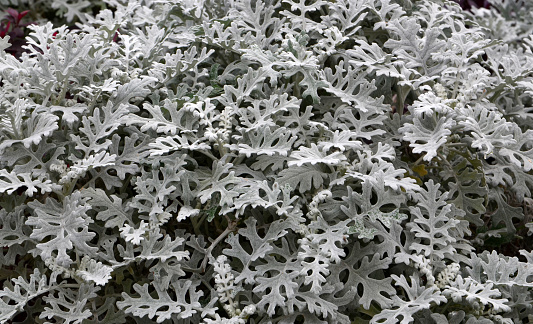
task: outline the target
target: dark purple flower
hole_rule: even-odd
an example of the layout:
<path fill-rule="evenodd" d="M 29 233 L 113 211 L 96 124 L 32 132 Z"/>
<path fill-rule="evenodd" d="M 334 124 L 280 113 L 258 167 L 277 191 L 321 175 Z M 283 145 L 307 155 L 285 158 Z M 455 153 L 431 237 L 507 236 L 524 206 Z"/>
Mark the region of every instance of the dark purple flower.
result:
<path fill-rule="evenodd" d="M 25 37 L 25 32 L 24 28 L 29 25 L 33 23 L 33 22 L 22 23 L 22 19 L 30 12 L 27 10 L 20 12 L 12 8 L 6 10 L 7 15 L 0 22 L 0 37 L 10 36 L 9 42 L 10 42 L 12 46 L 5 50 L 8 52 L 18 57 L 24 51 L 22 46 L 26 44 Z"/>
<path fill-rule="evenodd" d="M 473 8 L 490 8 L 490 3 L 486 0 L 454 0 L 465 10 L 469 10 Z"/>
<path fill-rule="evenodd" d="M 15 26 L 24 26 L 20 24 L 20 23 L 23 17 L 27 15 L 29 12 L 29 10 L 24 11 L 19 13 L 17 10 L 10 8 L 7 10 L 8 15 L 5 17 L 9 20 L 13 22 Z"/>
<path fill-rule="evenodd" d="M 9 20 L 5 25 L 2 21 L 0 24 L 0 37 L 3 38 L 8 34 L 11 22 Z"/>

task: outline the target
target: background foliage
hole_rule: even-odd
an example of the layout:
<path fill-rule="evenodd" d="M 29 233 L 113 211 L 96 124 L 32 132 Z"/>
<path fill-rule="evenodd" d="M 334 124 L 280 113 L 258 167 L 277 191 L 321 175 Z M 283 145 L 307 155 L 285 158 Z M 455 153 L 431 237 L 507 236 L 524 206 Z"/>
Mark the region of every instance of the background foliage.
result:
<path fill-rule="evenodd" d="M 300 0 L 238 1 L 185 0 L 27 1 L 0 0 L 7 11 L 0 30 L 0 209 L 0 323 L 479 323 L 527 323 L 532 321 L 533 254 L 532 245 L 533 132 L 532 128 L 533 10 L 530 2 L 493 0 L 464 12 L 456 2 L 433 0 Z"/>

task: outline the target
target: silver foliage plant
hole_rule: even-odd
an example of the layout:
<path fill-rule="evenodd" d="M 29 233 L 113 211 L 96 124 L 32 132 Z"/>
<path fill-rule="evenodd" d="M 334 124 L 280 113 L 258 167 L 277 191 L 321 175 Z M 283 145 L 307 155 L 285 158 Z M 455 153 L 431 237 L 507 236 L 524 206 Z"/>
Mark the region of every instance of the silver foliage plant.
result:
<path fill-rule="evenodd" d="M 78 21 L 76 29 L 44 23 L 32 26 L 25 52 L 19 60 L 5 52 L 9 38 L 0 39 L 0 260 L 0 323 L 518 323 L 533 321 L 533 256 L 532 252 L 533 124 L 533 5 L 525 0 L 491 0 L 491 8 L 463 12 L 456 3 L 444 0 L 174 0 L 107 0 L 95 16 L 88 2 L 53 1 L 69 21 Z"/>

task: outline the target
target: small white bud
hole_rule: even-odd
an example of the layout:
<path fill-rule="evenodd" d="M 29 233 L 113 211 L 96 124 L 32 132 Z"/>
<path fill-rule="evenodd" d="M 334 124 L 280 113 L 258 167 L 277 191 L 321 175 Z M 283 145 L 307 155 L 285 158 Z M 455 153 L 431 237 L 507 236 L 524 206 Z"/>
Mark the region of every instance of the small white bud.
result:
<path fill-rule="evenodd" d="M 242 312 L 243 314 L 248 315 L 253 315 L 256 311 L 256 306 L 254 305 L 249 305 L 245 307 L 244 308 Z"/>

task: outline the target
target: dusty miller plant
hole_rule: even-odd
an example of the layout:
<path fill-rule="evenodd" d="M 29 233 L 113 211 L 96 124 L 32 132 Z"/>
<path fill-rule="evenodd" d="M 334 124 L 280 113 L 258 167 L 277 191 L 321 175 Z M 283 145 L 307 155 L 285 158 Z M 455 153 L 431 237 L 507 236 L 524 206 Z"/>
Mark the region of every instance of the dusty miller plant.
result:
<path fill-rule="evenodd" d="M 455 2 L 435 0 L 284 0 L 258 1 L 166 0 L 106 1 L 95 15 L 84 7 L 85 2 L 53 0 L 49 5 L 64 8 L 67 21 L 77 21 L 76 28 L 42 23 L 31 26 L 25 51 L 19 59 L 6 53 L 9 37 L 0 38 L 0 282 L 0 323 L 523 323 L 532 320 L 533 255 L 531 251 L 533 167 L 532 95 L 533 91 L 533 8 L 530 2 L 492 0 L 490 9 L 475 9 L 465 14 Z"/>

